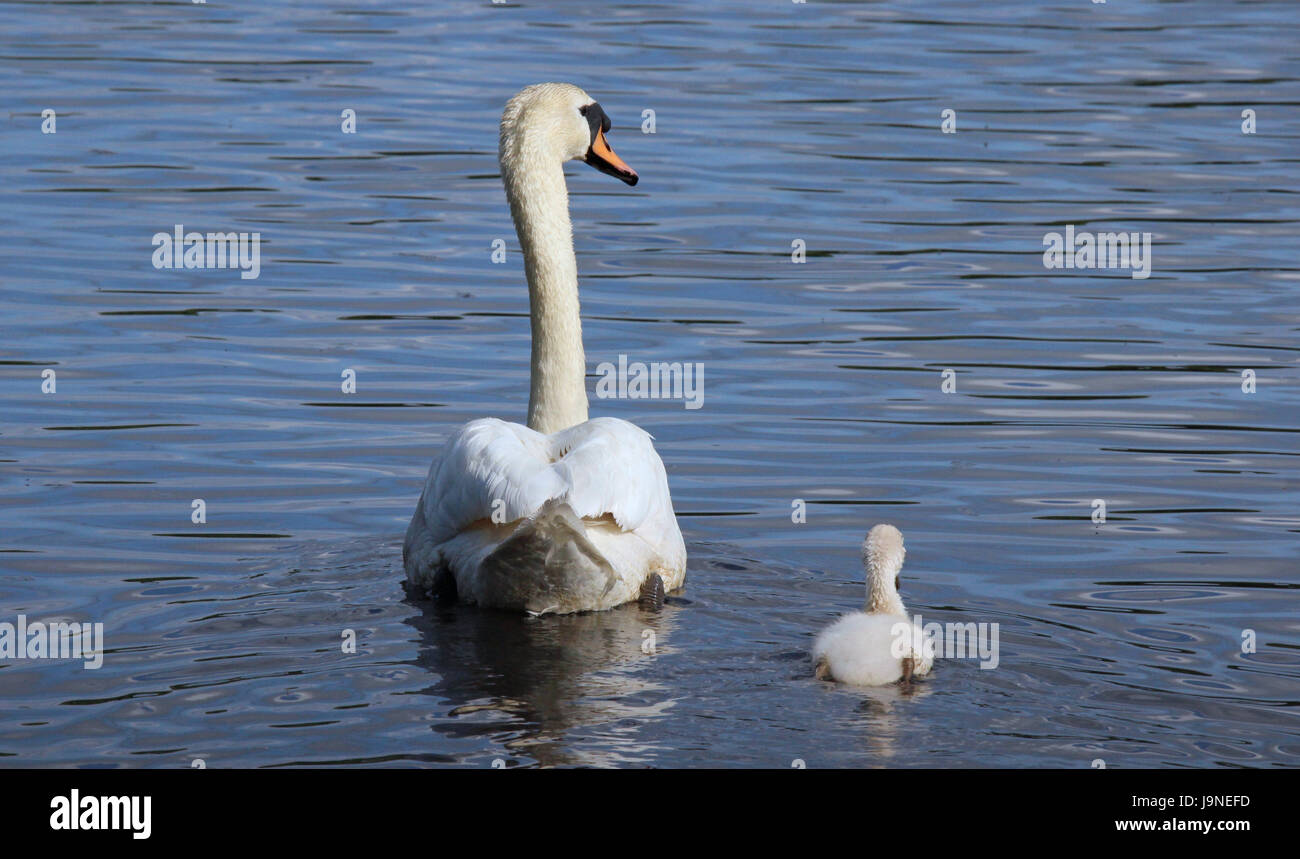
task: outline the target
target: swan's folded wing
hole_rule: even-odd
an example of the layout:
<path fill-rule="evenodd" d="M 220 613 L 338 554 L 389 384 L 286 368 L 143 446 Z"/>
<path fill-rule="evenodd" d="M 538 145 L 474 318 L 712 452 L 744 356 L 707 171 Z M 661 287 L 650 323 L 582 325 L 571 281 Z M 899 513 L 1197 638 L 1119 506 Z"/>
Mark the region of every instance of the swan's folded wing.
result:
<path fill-rule="evenodd" d="M 449 539 L 473 522 L 486 519 L 504 523 L 524 518 L 534 513 L 548 500 L 565 494 L 566 487 L 551 467 L 548 438 L 526 427 L 495 419 L 480 419 L 466 424 L 448 439 L 442 455 L 432 464 L 422 499 L 424 516 L 431 540 L 436 544 Z"/>
<path fill-rule="evenodd" d="M 597 418 L 555 435 L 552 441 L 561 446 L 563 455 L 554 465 L 553 470 L 568 490 L 566 499 L 578 516 L 596 519 L 609 513 L 623 530 L 632 531 L 651 521 L 659 521 L 666 514 L 671 518 L 671 503 L 666 472 L 649 434 L 629 422 L 612 418 Z"/>
<path fill-rule="evenodd" d="M 547 437 L 521 425 L 494 419 L 473 420 L 449 437 L 442 455 L 431 467 L 422 502 L 427 531 L 434 544 L 450 539 L 475 521 L 488 520 L 504 524 L 534 515 L 548 500 L 565 500 L 579 517 L 594 519 L 610 515 L 624 532 L 673 519 L 666 472 L 649 434 L 629 422 L 611 418 L 597 418 Z"/>

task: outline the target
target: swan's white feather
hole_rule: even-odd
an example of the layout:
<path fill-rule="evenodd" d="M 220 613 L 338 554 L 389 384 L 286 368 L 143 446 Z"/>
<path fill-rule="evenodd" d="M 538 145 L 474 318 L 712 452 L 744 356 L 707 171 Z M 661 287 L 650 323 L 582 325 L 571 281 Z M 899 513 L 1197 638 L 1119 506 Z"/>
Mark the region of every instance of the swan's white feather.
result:
<path fill-rule="evenodd" d="M 495 502 L 500 501 L 498 522 L 515 522 L 538 510 L 547 499 L 560 496 L 564 489 L 562 480 L 548 464 L 550 447 L 548 437 L 522 426 L 491 418 L 468 422 L 447 440 L 442 456 L 432 461 L 421 503 L 430 538 L 435 543 L 445 542 L 470 524 L 482 519 L 492 520 Z"/>
<path fill-rule="evenodd" d="M 555 464 L 554 470 L 567 490 L 565 499 L 580 517 L 597 518 L 609 513 L 624 531 L 635 531 L 650 521 L 672 511 L 665 470 L 654 448 L 651 435 L 630 423 L 615 418 L 597 418 L 553 436 L 563 455 Z"/>
<path fill-rule="evenodd" d="M 497 419 L 473 420 L 454 433 L 430 469 L 425 489 L 407 533 L 405 552 L 408 579 L 417 586 L 429 587 L 440 570 L 452 573 L 461 599 L 501 607 L 556 612 L 601 609 L 634 599 L 648 575 L 658 573 L 669 591 L 681 585 L 685 571 L 685 549 L 672 507 L 666 473 L 649 435 L 628 422 L 612 418 L 597 418 L 550 435 Z M 561 557 L 571 552 L 572 587 L 556 585 L 548 594 L 519 603 L 517 592 L 503 598 L 500 577 L 513 575 L 526 582 L 548 558 Z M 582 576 L 602 584 L 594 590 Z M 556 595 L 556 588 L 575 592 Z"/>

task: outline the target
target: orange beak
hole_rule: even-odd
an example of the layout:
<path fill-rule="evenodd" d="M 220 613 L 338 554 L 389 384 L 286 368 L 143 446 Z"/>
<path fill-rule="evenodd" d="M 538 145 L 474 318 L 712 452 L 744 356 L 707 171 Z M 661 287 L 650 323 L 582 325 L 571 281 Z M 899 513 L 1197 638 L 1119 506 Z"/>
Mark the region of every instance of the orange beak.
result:
<path fill-rule="evenodd" d="M 597 132 L 587 152 L 584 161 L 602 172 L 620 179 L 631 186 L 636 185 L 639 179 L 638 174 L 619 157 L 609 145 L 603 129 Z"/>

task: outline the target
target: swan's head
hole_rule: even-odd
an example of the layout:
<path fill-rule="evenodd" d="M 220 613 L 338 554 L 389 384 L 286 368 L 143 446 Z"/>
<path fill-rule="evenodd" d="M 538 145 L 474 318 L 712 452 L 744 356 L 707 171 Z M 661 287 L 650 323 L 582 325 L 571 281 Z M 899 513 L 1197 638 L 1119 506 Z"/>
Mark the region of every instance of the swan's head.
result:
<path fill-rule="evenodd" d="M 597 101 L 575 85 L 562 83 L 543 83 L 526 87 L 507 102 L 501 121 L 499 156 L 502 168 L 507 177 L 524 165 L 553 163 L 558 165 L 571 160 L 580 160 L 631 185 L 638 182 L 638 174 L 615 154 L 606 138 L 612 124 Z"/>
<path fill-rule="evenodd" d="M 871 529 L 863 543 L 862 556 L 866 574 L 866 585 L 867 593 L 866 610 L 871 613 L 905 614 L 906 610 L 898 592 L 901 585 L 901 568 L 904 562 L 905 552 L 902 534 L 895 526 L 887 524 L 878 524 Z"/>

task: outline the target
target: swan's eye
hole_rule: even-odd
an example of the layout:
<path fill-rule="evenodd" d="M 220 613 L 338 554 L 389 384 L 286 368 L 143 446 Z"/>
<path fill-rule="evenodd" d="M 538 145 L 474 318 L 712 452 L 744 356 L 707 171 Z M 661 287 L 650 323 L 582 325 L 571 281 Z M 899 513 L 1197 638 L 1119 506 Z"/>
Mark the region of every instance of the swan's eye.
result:
<path fill-rule="evenodd" d="M 609 131 L 612 125 L 610 120 L 597 101 L 579 108 L 580 112 L 586 119 L 590 128 L 591 140 L 594 141 L 599 133 Z"/>

